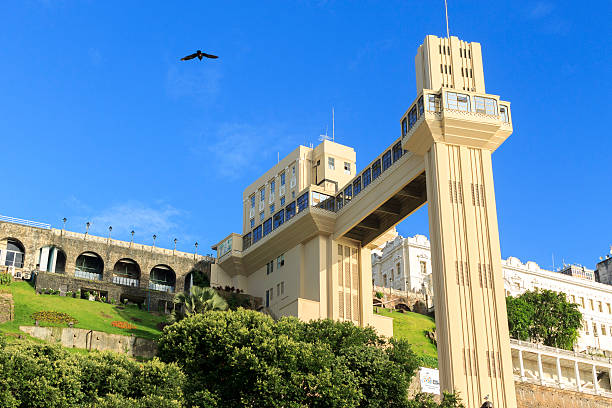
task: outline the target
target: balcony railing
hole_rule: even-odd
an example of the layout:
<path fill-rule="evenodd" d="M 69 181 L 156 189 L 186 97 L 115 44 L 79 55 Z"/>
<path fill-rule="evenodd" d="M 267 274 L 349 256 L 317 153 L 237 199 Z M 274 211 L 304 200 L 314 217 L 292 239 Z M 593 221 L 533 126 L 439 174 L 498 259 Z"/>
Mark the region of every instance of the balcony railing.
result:
<path fill-rule="evenodd" d="M 50 224 L 42 223 L 34 221 L 27 220 L 11 217 L 0 215 L 0 221 L 2 222 L 6 222 L 23 225 L 50 230 L 51 228 Z"/>
<path fill-rule="evenodd" d="M 89 272 L 78 269 L 76 269 L 74 275 L 75 277 L 82 278 L 90 280 L 102 280 L 102 275 L 101 273 Z"/>
<path fill-rule="evenodd" d="M 139 279 L 132 278 L 120 276 L 113 276 L 113 283 L 120 285 L 134 287 L 139 287 L 140 283 Z"/>
<path fill-rule="evenodd" d="M 163 283 L 149 282 L 149 289 L 150 289 L 162 292 L 173 293 L 175 289 L 174 285 L 165 284 Z"/>

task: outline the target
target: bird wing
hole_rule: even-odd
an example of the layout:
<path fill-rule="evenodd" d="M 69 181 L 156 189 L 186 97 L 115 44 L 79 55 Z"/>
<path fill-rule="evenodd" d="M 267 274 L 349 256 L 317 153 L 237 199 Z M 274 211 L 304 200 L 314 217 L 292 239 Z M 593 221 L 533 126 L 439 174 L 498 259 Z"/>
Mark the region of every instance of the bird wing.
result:
<path fill-rule="evenodd" d="M 218 56 L 210 54 L 204 53 L 202 53 L 202 55 L 208 58 L 214 59 L 218 58 Z"/>
<path fill-rule="evenodd" d="M 192 59 L 196 57 L 197 55 L 197 53 L 196 53 L 189 55 L 182 58 L 181 57 L 181 61 L 184 61 Z"/>

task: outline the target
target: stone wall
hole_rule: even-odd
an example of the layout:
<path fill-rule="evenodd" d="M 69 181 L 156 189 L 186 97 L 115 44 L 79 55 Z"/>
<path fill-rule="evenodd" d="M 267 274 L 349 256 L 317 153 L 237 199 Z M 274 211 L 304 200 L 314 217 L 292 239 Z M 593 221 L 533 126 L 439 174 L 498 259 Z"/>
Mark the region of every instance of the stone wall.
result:
<path fill-rule="evenodd" d="M 0 323 L 4 323 L 13 319 L 13 314 L 14 312 L 12 295 L 7 293 L 0 293 Z"/>
<path fill-rule="evenodd" d="M 520 382 L 515 382 L 518 408 L 609 408 L 612 404 L 612 399 L 601 396 L 592 395 L 569 390 L 547 387 L 535 384 Z"/>
<path fill-rule="evenodd" d="M 127 336 L 83 329 L 71 328 L 28 326 L 20 326 L 20 330 L 36 338 L 42 339 L 47 341 L 60 343 L 65 347 L 87 349 L 87 350 L 110 351 L 122 353 L 132 356 L 151 358 L 155 356 L 157 351 L 156 343 L 152 340 L 145 339 L 131 336 Z"/>

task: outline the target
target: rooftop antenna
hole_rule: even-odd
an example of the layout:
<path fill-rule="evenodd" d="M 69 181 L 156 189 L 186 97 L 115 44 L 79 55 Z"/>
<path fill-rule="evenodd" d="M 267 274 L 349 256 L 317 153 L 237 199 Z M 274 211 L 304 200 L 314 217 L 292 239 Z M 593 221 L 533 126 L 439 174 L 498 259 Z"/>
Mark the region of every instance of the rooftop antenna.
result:
<path fill-rule="evenodd" d="M 280 161 L 280 152 L 277 152 L 277 163 L 281 162 Z"/>
<path fill-rule="evenodd" d="M 319 141 L 323 141 L 330 140 L 329 136 L 328 135 L 328 128 L 326 125 L 326 129 L 325 134 L 321 134 L 319 137 Z"/>
<path fill-rule="evenodd" d="M 447 36 L 450 40 L 449 28 L 448 17 L 448 13 L 447 0 L 445 0 L 445 5 L 446 23 Z"/>

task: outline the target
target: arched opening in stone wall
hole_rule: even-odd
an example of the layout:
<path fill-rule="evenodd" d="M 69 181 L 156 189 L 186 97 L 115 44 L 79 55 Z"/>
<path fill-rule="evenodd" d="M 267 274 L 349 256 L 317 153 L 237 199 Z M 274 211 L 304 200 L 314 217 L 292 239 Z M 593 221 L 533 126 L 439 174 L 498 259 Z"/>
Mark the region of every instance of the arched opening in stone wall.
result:
<path fill-rule="evenodd" d="M 13 238 L 4 238 L 0 243 L 0 264 L 8 267 L 23 268 L 25 257 L 25 248 L 21 242 L 17 239 Z"/>
<path fill-rule="evenodd" d="M 141 273 L 140 268 L 137 262 L 131 259 L 127 258 L 123 258 L 116 262 L 113 269 L 113 283 L 122 285 L 126 286 L 137 287 L 140 285 L 140 277 Z"/>
<path fill-rule="evenodd" d="M 175 288 L 176 280 L 176 276 L 174 271 L 169 266 L 165 265 L 158 265 L 153 267 L 150 273 L 149 284 L 149 289 L 165 292 L 174 292 Z"/>
<path fill-rule="evenodd" d="M 395 309 L 399 311 L 405 311 L 410 312 L 411 310 L 409 306 L 407 304 L 403 303 L 399 303 L 395 305 Z"/>
<path fill-rule="evenodd" d="M 97 254 L 93 252 L 85 252 L 78 256 L 76 261 L 75 276 L 76 277 L 92 280 L 102 280 L 103 274 L 104 263 L 101 257 Z"/>
<path fill-rule="evenodd" d="M 66 256 L 65 252 L 61 249 L 55 246 L 46 246 L 38 249 L 37 262 L 37 269 L 44 272 L 57 273 L 65 273 L 66 260 Z"/>

